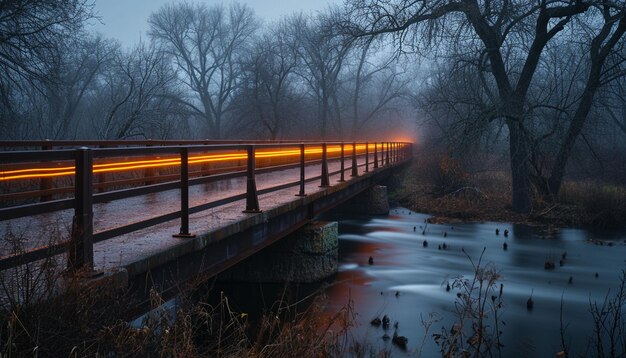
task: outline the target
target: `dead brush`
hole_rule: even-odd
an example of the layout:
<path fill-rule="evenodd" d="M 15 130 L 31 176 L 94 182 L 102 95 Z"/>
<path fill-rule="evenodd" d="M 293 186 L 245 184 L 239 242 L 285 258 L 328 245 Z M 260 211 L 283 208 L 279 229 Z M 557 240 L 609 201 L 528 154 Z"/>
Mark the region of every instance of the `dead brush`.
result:
<path fill-rule="evenodd" d="M 559 201 L 570 204 L 578 205 L 583 207 L 586 214 L 583 220 L 586 224 L 598 227 L 618 227 L 623 226 L 626 221 L 626 188 L 616 186 L 585 182 L 566 182 L 562 188 L 559 197 Z"/>
<path fill-rule="evenodd" d="M 463 357 L 467 356 L 482 357 L 502 357 L 501 347 L 502 349 L 499 312 L 503 305 L 503 288 L 502 283 L 498 288 L 497 283 L 500 277 L 494 265 L 482 265 L 482 260 L 485 250 L 484 248 L 477 263 L 468 256 L 474 271 L 473 277 L 469 278 L 459 277 L 453 281 L 452 288 L 457 291 L 454 311 L 456 322 L 450 329 L 442 328 L 441 333 L 433 334 L 433 338 L 438 346 L 443 357 Z"/>
<path fill-rule="evenodd" d="M 295 304 L 280 307 L 277 311 L 263 315 L 255 341 L 247 355 L 266 357 L 289 356 L 309 357 L 316 356 L 345 356 L 358 345 L 350 339 L 349 330 L 355 320 L 351 300 L 337 312 L 331 315 L 323 313 L 323 307 L 325 299 L 325 295 L 317 295 L 313 303 L 303 312 L 294 311 Z"/>
<path fill-rule="evenodd" d="M 48 299 L 58 291 L 60 283 L 62 268 L 60 264 L 61 258 L 57 257 L 49 257 L 42 260 L 27 263 L 9 268 L 0 272 L 0 307 L 5 309 L 12 310 L 20 306 L 26 305 L 43 300 Z M 25 236 L 21 234 L 12 232 L 9 227 L 2 243 L 2 251 L 0 256 L 11 256 L 25 253 L 28 248 Z M 59 242 L 58 235 L 53 235 L 55 238 L 48 241 L 47 245 L 50 246 Z"/>
<path fill-rule="evenodd" d="M 113 289 L 107 284 L 86 285 L 79 275 L 64 274 L 63 256 L 21 266 L 0 272 L 0 287 L 2 291 L 0 311 L 0 357 L 29 356 L 123 356 L 134 357 L 157 356 L 208 356 L 229 357 L 252 356 L 264 357 L 287 356 L 334 356 L 359 355 L 359 342 L 354 342 L 348 331 L 355 321 L 351 302 L 334 314 L 324 313 L 324 295 L 318 291 L 314 293 L 317 298 L 301 312 L 297 307 L 300 302 L 290 303 L 282 296 L 262 317 L 253 330 L 247 313 L 238 312 L 232 308 L 228 298 L 221 292 L 218 303 L 210 304 L 187 293 L 191 289 L 181 290 L 174 309 L 165 309 L 163 298 L 154 289 L 150 294 L 151 312 L 139 328 L 133 328 L 125 319 L 131 316 L 129 310 L 137 304 L 134 297 L 124 290 Z M 13 253 L 26 251 L 23 236 L 13 235 L 4 239 Z"/>
<path fill-rule="evenodd" d="M 593 354 L 597 357 L 622 357 L 626 356 L 626 317 L 624 313 L 626 306 L 626 270 L 623 270 L 621 275 L 620 282 L 617 289 L 613 294 L 609 291 L 601 303 L 589 301 L 590 311 L 593 321 L 594 335 L 590 340 L 589 354 Z M 567 353 L 565 346 L 563 351 Z"/>
<path fill-rule="evenodd" d="M 132 328 L 124 320 L 103 329 L 99 337 L 102 343 L 99 352 L 103 354 L 115 352 L 130 356 L 205 356 L 230 357 L 253 356 L 258 357 L 309 356 L 345 356 L 354 346 L 348 335 L 348 330 L 353 321 L 352 307 L 350 303 L 334 315 L 323 314 L 324 295 L 319 295 L 317 299 L 301 313 L 295 308 L 298 303 L 289 304 L 283 299 L 276 301 L 271 309 L 260 317 L 260 321 L 252 327 L 247 313 L 234 310 L 227 296 L 221 291 L 218 303 L 212 304 L 191 300 L 186 297 L 179 298 L 178 307 L 174 312 L 160 308 L 163 302 L 157 292 L 151 292 L 152 309 L 140 328 Z"/>
<path fill-rule="evenodd" d="M 72 354 L 78 356 L 93 351 L 93 347 L 99 344 L 96 337 L 102 325 L 112 324 L 116 317 L 121 317 L 129 303 L 126 298 L 108 287 L 88 286 L 75 276 L 66 274 L 63 255 L 59 255 L 15 266 L 0 272 L 0 356 L 7 357 L 30 355 L 52 356 Z M 22 234 L 12 232 L 7 226 L 3 242 L 3 256 L 25 253 L 30 247 Z M 47 242 L 48 247 L 63 240 L 58 227 L 49 231 L 51 234 Z"/>

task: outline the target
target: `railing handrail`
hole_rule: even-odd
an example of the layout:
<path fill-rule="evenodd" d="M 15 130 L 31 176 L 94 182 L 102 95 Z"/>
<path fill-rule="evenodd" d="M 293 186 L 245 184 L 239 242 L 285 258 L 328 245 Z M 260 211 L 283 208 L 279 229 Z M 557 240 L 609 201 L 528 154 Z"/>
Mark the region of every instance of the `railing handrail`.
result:
<path fill-rule="evenodd" d="M 239 144 L 243 145 L 250 144 L 264 144 L 303 143 L 307 144 L 316 143 L 320 143 L 323 141 L 318 140 L 221 140 L 156 140 L 149 139 L 145 140 L 34 140 L 30 141 L 10 140 L 0 140 L 0 148 L 23 147 L 53 148 L 58 147 L 68 147 L 72 148 L 85 146 L 90 147 L 109 147 L 122 146 L 126 147 L 135 146 L 168 146 L 191 145 L 216 145 Z M 348 143 L 352 141 L 344 141 L 336 139 L 330 139 L 323 142 L 329 143 Z M 384 140 L 370 140 L 371 143 L 378 142 L 384 142 Z"/>
<path fill-rule="evenodd" d="M 67 160 L 73 160 L 76 148 L 71 149 L 63 149 L 8 151 L 0 151 L 0 157 L 3 163 L 18 163 L 30 161 L 44 161 Z M 300 141 L 298 142 L 288 141 L 277 143 L 260 142 L 262 143 L 251 142 L 236 144 L 203 144 L 195 143 L 183 146 L 192 152 L 207 150 L 240 150 L 244 151 L 249 144 L 253 144 L 258 148 L 278 148 L 291 147 L 298 148 L 300 144 L 319 145 L 325 143 L 332 146 L 353 143 L 346 141 L 334 141 L 314 142 Z M 112 148 L 90 148 L 94 154 L 94 158 L 114 157 L 118 157 L 147 154 L 177 154 L 182 145 L 166 145 L 161 146 L 150 146 L 134 147 Z M 88 142 L 76 142 L 77 148 L 84 147 L 88 147 Z M 356 142 L 357 145 L 380 143 L 388 143 L 386 142 Z M 412 143 L 408 142 L 393 142 L 407 145 Z M 350 149 L 350 145 L 346 148 Z"/>

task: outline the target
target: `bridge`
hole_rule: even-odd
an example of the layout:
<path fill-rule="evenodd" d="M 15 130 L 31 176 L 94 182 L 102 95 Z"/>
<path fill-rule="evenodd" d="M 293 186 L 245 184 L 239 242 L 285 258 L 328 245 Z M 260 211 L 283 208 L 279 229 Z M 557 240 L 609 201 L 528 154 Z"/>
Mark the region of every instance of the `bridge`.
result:
<path fill-rule="evenodd" d="M 410 160 L 413 146 L 406 142 L 359 142 L 161 141 L 63 141 L 19 142 L 0 142 L 0 192 L 0 235 L 4 238 L 0 253 L 0 271 L 52 260 L 72 271 L 107 277 L 146 290 L 157 285 L 162 292 L 192 277 L 211 277 L 298 229 L 320 214 L 352 198 L 387 177 L 394 169 Z"/>

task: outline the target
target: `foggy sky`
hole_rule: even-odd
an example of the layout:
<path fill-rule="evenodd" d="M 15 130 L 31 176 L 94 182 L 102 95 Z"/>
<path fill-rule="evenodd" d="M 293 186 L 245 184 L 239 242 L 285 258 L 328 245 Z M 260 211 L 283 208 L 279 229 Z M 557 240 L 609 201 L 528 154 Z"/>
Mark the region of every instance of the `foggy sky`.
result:
<path fill-rule="evenodd" d="M 148 27 L 147 20 L 150 14 L 166 4 L 171 3 L 183 2 L 183 0 L 95 0 L 95 10 L 98 14 L 102 23 L 96 20 L 92 20 L 91 30 L 99 32 L 106 37 L 118 39 L 125 46 L 131 46 L 137 43 L 141 37 L 147 40 L 147 33 Z M 267 22 L 277 20 L 282 16 L 301 11 L 305 12 L 322 10 L 332 3 L 340 4 L 342 0 L 239 0 L 240 3 L 249 5 L 261 19 Z M 209 6 L 220 3 L 227 5 L 228 2 L 216 0 L 189 0 L 188 2 L 198 2 L 205 3 Z"/>

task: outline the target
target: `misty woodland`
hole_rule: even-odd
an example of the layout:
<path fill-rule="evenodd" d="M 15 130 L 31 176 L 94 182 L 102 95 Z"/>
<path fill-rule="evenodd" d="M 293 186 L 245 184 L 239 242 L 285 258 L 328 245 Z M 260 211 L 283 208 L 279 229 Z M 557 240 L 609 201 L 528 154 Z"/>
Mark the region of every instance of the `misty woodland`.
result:
<path fill-rule="evenodd" d="M 263 23 L 248 6 L 238 3 L 208 5 L 190 2 L 167 4 L 149 16 L 149 34 L 135 48 L 124 48 L 116 41 L 85 31 L 85 22 L 98 20 L 91 2 L 84 0 L 22 0 L 0 2 L 0 136 L 4 139 L 225 139 L 304 139 L 313 137 L 345 139 L 395 135 L 410 128 L 406 123 L 419 123 L 420 141 L 433 143 L 451 152 L 471 150 L 502 154 L 510 159 L 513 191 L 513 209 L 523 212 L 531 209 L 530 191 L 535 189 L 548 198 L 558 193 L 568 166 L 588 172 L 621 170 L 604 174 L 623 179 L 624 163 L 615 162 L 622 150 L 626 133 L 624 59 L 625 52 L 626 6 L 623 1 L 599 0 L 480 1 L 476 0 L 396 1 L 352 0 L 313 14 L 297 13 L 272 23 Z"/>
<path fill-rule="evenodd" d="M 131 48 L 90 29 L 101 19 L 92 0 L 0 0 L 0 151 L 1 225 L 15 208 L 17 218 L 75 208 L 68 225 L 71 241 L 92 240 L 94 195 L 104 205 L 135 183 L 143 184 L 142 195 L 178 189 L 180 210 L 155 219 L 183 218 L 179 237 L 189 239 L 189 164 L 196 164 L 194 184 L 246 176 L 247 192 L 246 215 L 259 215 L 254 147 L 301 146 L 301 194 L 305 197 L 305 139 L 320 165 L 322 182 L 320 192 L 328 188 L 327 141 L 341 153 L 334 157 L 344 182 L 344 142 L 351 144 L 353 176 L 372 186 L 379 172 L 385 171 L 394 213 L 349 236 L 368 235 L 370 230 L 394 232 L 388 243 L 402 239 L 396 251 L 427 254 L 411 257 L 407 273 L 433 281 L 415 284 L 413 276 L 399 287 L 405 262 L 386 255 L 379 240 L 364 240 L 367 249 L 345 267 L 366 272 L 353 287 L 368 287 L 387 310 L 419 290 L 431 289 L 418 305 L 446 294 L 468 326 L 435 327 L 435 316 L 419 316 L 425 331 L 421 344 L 433 340 L 444 357 L 503 356 L 500 335 L 526 344 L 502 325 L 498 310 L 523 309 L 511 320 L 543 322 L 554 310 L 545 305 L 561 287 L 559 357 L 568 357 L 568 347 L 583 344 L 570 331 L 583 327 L 568 327 L 566 290 L 600 286 L 613 270 L 622 269 L 626 215 L 626 0 L 342 0 L 320 11 L 293 13 L 271 22 L 261 18 L 243 1 L 170 1 L 147 17 L 147 32 Z M 222 291 L 215 307 L 202 301 L 203 285 L 185 291 L 172 321 L 150 319 L 139 330 L 129 326 L 129 299 L 109 287 L 88 288 L 50 260 L 33 271 L 22 263 L 0 271 L 0 305 L 0 356 L 257 356 L 389 356 L 391 351 L 372 352 L 350 340 L 358 313 L 352 311 L 353 298 L 329 319 L 321 294 L 302 316 L 282 300 L 251 326 L 259 332 L 252 336 L 247 313 L 234 312 Z M 100 170 L 94 194 L 92 150 L 46 151 L 76 155 L 57 162 L 22 149 L 52 145 L 34 140 L 76 140 L 53 145 L 55 150 L 78 146 L 80 140 L 146 140 L 244 140 L 248 152 L 229 158 L 225 150 L 207 146 L 234 163 L 232 167 L 208 166 L 209 161 L 190 163 L 187 146 L 163 160 L 151 157 L 138 166 L 102 161 L 109 168 Z M 626 271 L 600 304 L 589 295 L 588 324 L 594 335 L 587 343 L 587 356 L 623 357 L 626 350 Z M 383 309 L 364 328 L 395 329 L 379 337 L 405 352 L 408 338 L 396 334 L 410 318 L 392 322 Z M 559 237 L 562 226 L 616 228 L 616 235 L 585 236 L 574 231 Z M 23 254 L 23 237 L 8 232 L 2 241 L 13 253 L 0 255 L 0 262 Z M 395 161 L 377 164 L 382 142 L 401 142 Z M 453 277 L 455 255 L 471 262 L 473 278 Z M 376 286 L 371 270 L 384 267 L 394 286 Z M 126 179 L 108 181 L 114 193 L 101 191 L 114 172 L 133 169 Z M 26 296 L 2 282 L 3 275 L 15 275 Z M 231 190 L 206 184 L 201 195 L 212 200 L 215 192 Z M 149 290 L 151 305 L 158 308 L 166 301 L 156 290 Z M 473 262 L 471 238 L 481 239 L 482 254 Z M 504 274 L 482 256 L 504 258 Z M 423 269 L 431 258 L 443 267 L 437 274 Z M 357 143 L 363 147 L 364 170 L 358 174 Z M 41 301 L 29 280 L 34 276 L 46 297 Z M 572 242 L 585 253 L 556 249 Z M 26 185 L 8 183 L 6 173 L 12 173 Z M 108 142 L 94 142 L 103 159 Z M 28 169 L 18 156 L 30 157 L 36 165 Z M 305 220 L 313 219 L 315 203 L 310 201 Z M 191 207 L 205 209 L 233 197 Z M 289 163 L 276 166 L 276 183 Z M 376 163 L 369 178 L 372 144 Z M 57 278 L 69 289 L 59 295 Z M 337 195 L 332 207 L 349 197 Z M 470 219 L 482 224 L 461 228 Z M 524 279 L 515 292 L 515 275 Z M 51 187 L 54 178 L 66 187 Z M 145 147 L 145 153 L 166 153 Z M 32 197 L 51 203 L 30 203 Z M 412 335 L 409 347 L 419 347 Z M 543 332 L 521 332 L 540 337 Z"/>

